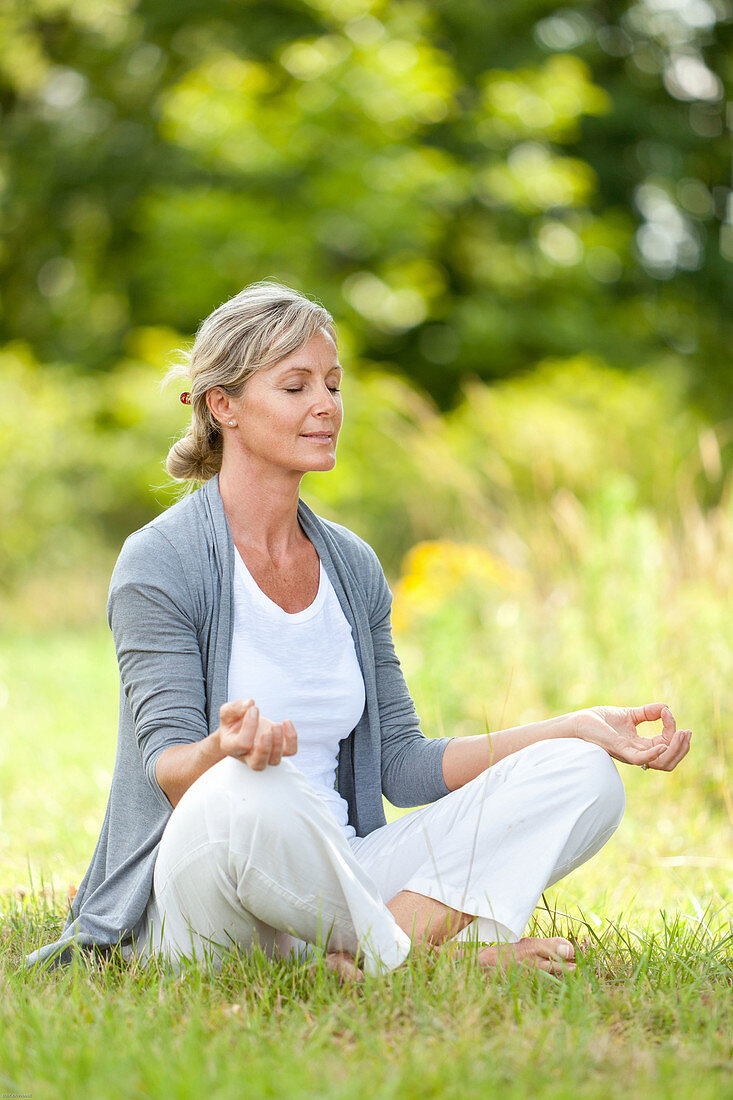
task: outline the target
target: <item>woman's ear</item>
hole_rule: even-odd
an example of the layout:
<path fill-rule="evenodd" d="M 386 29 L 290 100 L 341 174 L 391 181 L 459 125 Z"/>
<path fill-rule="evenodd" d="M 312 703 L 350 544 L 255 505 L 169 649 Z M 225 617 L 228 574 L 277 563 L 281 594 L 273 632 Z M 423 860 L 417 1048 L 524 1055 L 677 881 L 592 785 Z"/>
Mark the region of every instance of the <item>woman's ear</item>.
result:
<path fill-rule="evenodd" d="M 206 402 L 214 418 L 221 424 L 225 424 L 231 419 L 232 415 L 231 401 L 228 395 L 219 387 L 213 387 L 206 393 Z"/>

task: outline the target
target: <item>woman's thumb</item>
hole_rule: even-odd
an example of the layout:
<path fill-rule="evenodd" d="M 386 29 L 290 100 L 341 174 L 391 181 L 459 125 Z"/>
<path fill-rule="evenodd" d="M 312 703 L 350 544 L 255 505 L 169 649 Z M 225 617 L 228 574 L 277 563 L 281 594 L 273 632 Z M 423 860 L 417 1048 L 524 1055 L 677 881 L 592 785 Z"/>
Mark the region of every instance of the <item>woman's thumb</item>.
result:
<path fill-rule="evenodd" d="M 230 725 L 240 721 L 253 704 L 254 700 L 243 701 L 242 699 L 224 703 L 220 709 L 220 721 Z"/>

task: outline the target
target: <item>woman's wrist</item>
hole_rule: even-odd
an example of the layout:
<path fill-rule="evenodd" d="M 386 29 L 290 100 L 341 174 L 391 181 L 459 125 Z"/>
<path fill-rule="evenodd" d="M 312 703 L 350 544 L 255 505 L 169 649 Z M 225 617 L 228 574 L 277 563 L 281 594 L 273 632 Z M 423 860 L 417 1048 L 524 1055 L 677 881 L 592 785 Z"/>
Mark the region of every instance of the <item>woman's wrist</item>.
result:
<path fill-rule="evenodd" d="M 589 707 L 577 711 L 568 716 L 573 722 L 574 732 L 572 736 L 594 744 L 601 744 L 599 737 L 599 723 L 597 717 L 593 715 L 593 709 Z"/>
<path fill-rule="evenodd" d="M 526 730 L 536 729 L 538 735 L 535 740 L 567 738 L 581 738 L 579 715 L 583 712 L 574 711 L 538 722 L 534 727 L 526 726 Z"/>
<path fill-rule="evenodd" d="M 562 717 L 566 718 L 568 732 L 566 736 L 581 739 L 587 739 L 584 737 L 585 727 L 584 718 L 588 710 L 582 709 L 570 712 Z"/>
<path fill-rule="evenodd" d="M 199 742 L 199 754 L 201 762 L 204 766 L 203 770 L 208 770 L 208 768 L 219 762 L 227 754 L 222 750 L 221 739 L 221 727 L 217 727 L 217 729 Z"/>

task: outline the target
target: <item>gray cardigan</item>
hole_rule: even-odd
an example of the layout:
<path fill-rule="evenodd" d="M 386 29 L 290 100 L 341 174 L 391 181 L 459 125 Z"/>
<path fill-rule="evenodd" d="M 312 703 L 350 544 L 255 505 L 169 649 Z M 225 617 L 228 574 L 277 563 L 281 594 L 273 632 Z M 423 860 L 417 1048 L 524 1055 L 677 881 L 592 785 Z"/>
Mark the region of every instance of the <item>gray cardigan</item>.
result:
<path fill-rule="evenodd" d="M 73 941 L 90 952 L 130 941 L 139 928 L 151 891 L 157 849 L 172 807 L 154 776 L 157 758 L 168 746 L 199 741 L 217 728 L 219 708 L 226 700 L 233 622 L 233 542 L 215 477 L 126 540 L 112 575 L 108 608 L 120 672 L 120 704 L 117 754 L 104 821 L 90 865 L 75 896 L 60 939 L 26 956 L 25 965 L 66 963 L 71 958 Z M 449 738 L 425 738 L 392 643 L 390 616 L 392 596 L 375 551 L 346 527 L 319 517 L 300 499 L 297 518 L 315 547 L 351 627 L 366 690 L 365 709 L 355 729 L 340 744 L 336 786 L 349 805 L 349 820 L 360 837 L 385 824 L 382 793 L 397 807 L 430 803 L 448 793 L 442 774 L 442 756 Z"/>

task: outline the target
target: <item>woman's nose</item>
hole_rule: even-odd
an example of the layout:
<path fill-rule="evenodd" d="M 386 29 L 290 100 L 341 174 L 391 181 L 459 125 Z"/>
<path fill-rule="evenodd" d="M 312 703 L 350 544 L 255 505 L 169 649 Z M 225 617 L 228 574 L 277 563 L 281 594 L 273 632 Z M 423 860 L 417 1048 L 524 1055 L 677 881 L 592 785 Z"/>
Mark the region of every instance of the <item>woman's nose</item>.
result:
<path fill-rule="evenodd" d="M 318 392 L 316 399 L 316 409 L 331 413 L 339 406 L 335 396 L 326 386 Z"/>

